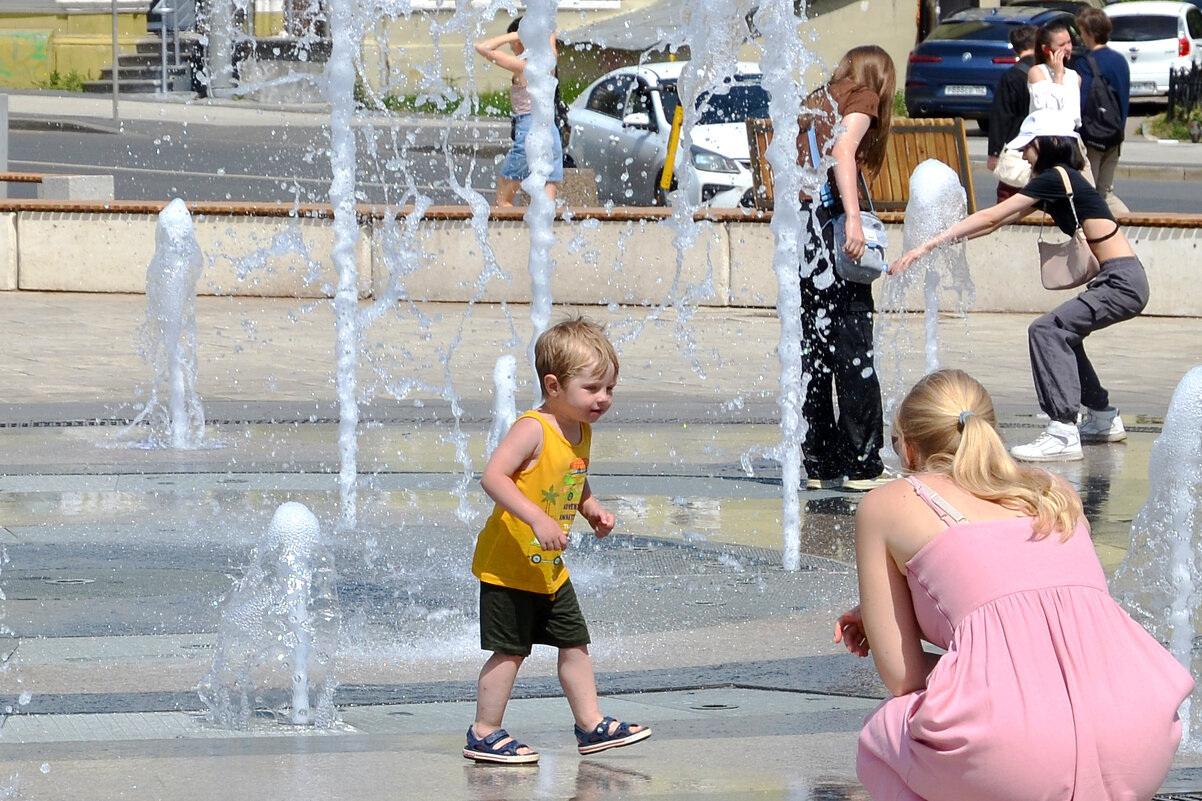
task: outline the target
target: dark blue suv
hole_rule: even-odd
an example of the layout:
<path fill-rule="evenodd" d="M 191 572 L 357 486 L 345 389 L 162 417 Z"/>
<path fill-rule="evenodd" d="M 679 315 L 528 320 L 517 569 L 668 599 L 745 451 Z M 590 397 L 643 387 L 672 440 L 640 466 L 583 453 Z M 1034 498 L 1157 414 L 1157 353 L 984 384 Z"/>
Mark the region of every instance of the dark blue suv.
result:
<path fill-rule="evenodd" d="M 959 117 L 976 120 L 985 131 L 995 91 L 1002 74 L 1018 60 L 1009 43 L 1009 33 L 1014 27 L 1025 24 L 1039 26 L 1054 20 L 1062 20 L 1068 25 L 1075 44 L 1080 45 L 1073 14 L 1062 10 L 1033 7 L 1004 6 L 992 8 L 969 8 L 949 15 L 909 54 L 904 91 L 907 110 L 910 117 Z"/>

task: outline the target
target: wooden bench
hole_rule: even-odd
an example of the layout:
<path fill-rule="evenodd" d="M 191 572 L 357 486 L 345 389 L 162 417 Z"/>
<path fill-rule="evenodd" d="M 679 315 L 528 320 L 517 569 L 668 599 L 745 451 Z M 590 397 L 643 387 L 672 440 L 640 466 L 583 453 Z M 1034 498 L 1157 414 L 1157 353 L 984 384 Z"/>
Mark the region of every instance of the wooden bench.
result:
<path fill-rule="evenodd" d="M 946 164 L 955 171 L 966 193 L 969 214 L 976 210 L 971 169 L 963 120 L 958 118 L 911 119 L 895 117 L 881 171 L 871 185 L 870 192 L 877 211 L 904 211 L 909 198 L 909 180 L 914 169 L 925 160 L 935 159 Z M 773 202 L 772 171 L 764 155 L 772 139 L 772 122 L 767 119 L 748 119 L 747 125 L 756 207 L 762 210 L 771 210 Z"/>
<path fill-rule="evenodd" d="M 876 209 L 883 211 L 904 211 L 909 198 L 909 181 L 914 169 L 925 160 L 934 159 L 945 163 L 955 171 L 966 193 L 968 214 L 977 211 L 963 118 L 942 118 L 924 119 L 894 118 L 892 131 L 881 171 L 871 185 L 871 193 Z"/>
<path fill-rule="evenodd" d="M 38 199 L 63 200 L 111 200 L 115 198 L 114 188 L 115 178 L 111 175 L 83 175 L 48 173 L 0 172 L 0 182 L 23 183 L 38 184 L 37 195 Z"/>
<path fill-rule="evenodd" d="M 44 174 L 36 173 L 0 172 L 0 182 L 29 183 L 42 183 L 44 178 Z"/>

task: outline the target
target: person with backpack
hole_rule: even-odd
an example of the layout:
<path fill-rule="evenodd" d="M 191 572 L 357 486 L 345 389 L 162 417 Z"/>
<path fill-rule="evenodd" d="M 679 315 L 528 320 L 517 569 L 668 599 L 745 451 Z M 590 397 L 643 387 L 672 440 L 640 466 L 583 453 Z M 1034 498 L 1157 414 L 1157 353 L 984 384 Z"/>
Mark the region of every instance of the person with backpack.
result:
<path fill-rule="evenodd" d="M 1114 214 L 1128 213 L 1129 209 L 1113 192 L 1114 175 L 1120 155 L 1129 109 L 1130 72 L 1128 63 L 1122 55 L 1108 46 L 1112 25 L 1110 18 L 1100 9 L 1090 7 L 1082 10 L 1076 17 L 1077 27 L 1088 52 L 1077 65 L 1081 83 L 1080 91 L 1082 120 L 1080 132 L 1094 176 L 1096 188 Z"/>
<path fill-rule="evenodd" d="M 1019 25 L 1012 28 L 1008 38 L 1018 60 L 1001 77 L 995 92 L 989 118 L 987 167 L 999 179 L 996 192 L 997 202 L 1005 200 L 1025 184 L 1030 175 L 1029 166 L 1019 153 L 1005 150 L 1004 145 L 1018 135 L 1022 123 L 1029 112 L 1030 98 L 1027 75 L 1034 62 L 1034 52 L 1037 27 L 1029 25 Z"/>

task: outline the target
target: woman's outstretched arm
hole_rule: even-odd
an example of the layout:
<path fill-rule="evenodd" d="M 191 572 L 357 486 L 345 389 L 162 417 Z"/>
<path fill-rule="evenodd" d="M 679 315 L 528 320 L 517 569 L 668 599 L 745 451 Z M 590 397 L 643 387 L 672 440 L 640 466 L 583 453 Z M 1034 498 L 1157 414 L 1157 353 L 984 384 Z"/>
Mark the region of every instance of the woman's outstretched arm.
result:
<path fill-rule="evenodd" d="M 1035 198 L 1017 193 L 1002 202 L 972 214 L 907 252 L 890 266 L 888 273 L 892 275 L 898 274 L 909 268 L 917 260 L 927 255 L 937 248 L 964 239 L 969 239 L 990 233 L 1002 225 L 1012 222 L 1024 216 L 1032 210 L 1037 202 Z"/>

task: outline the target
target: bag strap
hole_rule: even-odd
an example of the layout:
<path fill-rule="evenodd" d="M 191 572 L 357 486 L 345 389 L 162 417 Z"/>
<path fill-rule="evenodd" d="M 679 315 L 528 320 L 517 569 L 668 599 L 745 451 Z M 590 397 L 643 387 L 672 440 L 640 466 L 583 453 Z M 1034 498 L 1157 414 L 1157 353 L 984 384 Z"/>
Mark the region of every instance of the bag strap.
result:
<path fill-rule="evenodd" d="M 820 168 L 820 157 L 816 134 L 813 126 L 810 126 L 807 132 L 810 153 L 811 167 L 816 170 Z M 868 202 L 868 212 L 875 214 L 875 208 L 865 177 L 857 164 L 856 170 L 859 186 L 863 189 L 863 193 Z"/>
<path fill-rule="evenodd" d="M 1058 165 L 1054 168 L 1059 172 L 1073 215 L 1076 227 L 1074 231 L 1083 228 L 1076 211 L 1074 199 L 1074 194 L 1070 180 L 1064 167 Z"/>
<path fill-rule="evenodd" d="M 815 130 L 813 126 L 810 126 L 807 132 L 808 136 L 811 166 L 815 170 L 820 169 L 820 157 Z"/>
<path fill-rule="evenodd" d="M 859 185 L 863 188 L 864 195 L 868 203 L 868 212 L 875 214 L 875 208 L 867 182 L 862 172 L 857 165 L 856 170 L 859 181 Z"/>

